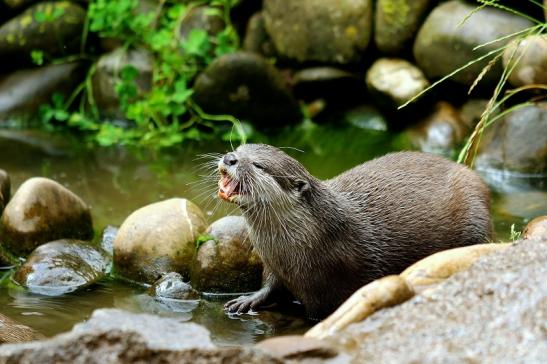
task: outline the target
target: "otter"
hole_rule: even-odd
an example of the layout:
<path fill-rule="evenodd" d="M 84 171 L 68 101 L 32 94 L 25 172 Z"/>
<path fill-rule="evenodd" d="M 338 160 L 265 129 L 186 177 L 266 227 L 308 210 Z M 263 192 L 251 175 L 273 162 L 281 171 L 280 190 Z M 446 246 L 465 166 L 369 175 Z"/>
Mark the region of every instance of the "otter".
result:
<path fill-rule="evenodd" d="M 264 284 L 260 290 L 248 296 L 242 296 L 226 303 L 224 308 L 229 312 L 242 313 L 275 302 L 277 295 L 287 290 L 302 303 L 309 319 L 322 319 L 332 312 L 354 292 L 365 284 L 389 274 L 398 274 L 413 263 L 438 251 L 463 246 L 488 242 L 492 233 L 489 190 L 478 175 L 466 167 L 441 157 L 419 152 L 395 152 L 361 164 L 331 179 L 323 181 L 314 177 L 296 160 L 276 147 L 260 144 L 245 144 L 221 157 L 218 164 L 220 175 L 218 196 L 223 199 L 238 205 L 249 226 L 251 242 L 263 261 L 265 272 Z"/>

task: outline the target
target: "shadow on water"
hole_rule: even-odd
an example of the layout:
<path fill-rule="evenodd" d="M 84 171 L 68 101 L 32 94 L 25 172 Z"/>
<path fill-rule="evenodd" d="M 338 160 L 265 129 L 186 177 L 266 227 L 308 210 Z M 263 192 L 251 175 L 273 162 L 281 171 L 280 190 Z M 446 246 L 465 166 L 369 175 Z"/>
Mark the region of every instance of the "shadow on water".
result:
<path fill-rule="evenodd" d="M 231 149 L 228 143 L 208 142 L 165 153 L 142 151 L 136 152 L 121 148 L 88 150 L 68 138 L 29 132 L 0 131 L 0 167 L 10 173 L 13 191 L 25 180 L 34 176 L 43 176 L 55 179 L 83 198 L 91 207 L 97 235 L 107 225 L 119 225 L 134 210 L 147 204 L 172 197 L 186 197 L 200 205 L 211 222 L 220 217 L 237 212 L 235 208 L 216 199 L 216 182 L 203 180 L 205 172 L 199 166 L 204 162 L 199 156 L 206 153 L 223 153 Z M 268 336 L 303 332 L 311 325 L 294 312 L 261 312 L 255 315 L 227 316 L 222 309 L 223 297 L 188 301 L 157 301 L 147 295 L 142 288 L 131 286 L 121 282 L 109 280 L 82 291 L 59 297 L 49 297 L 32 294 L 10 284 L 0 284 L 0 312 L 36 329 L 49 336 L 68 330 L 76 323 L 86 320 L 95 308 L 115 307 L 137 312 L 148 312 L 205 325 L 211 332 L 213 340 L 220 345 L 250 344 Z M 299 130 L 262 140 L 280 147 L 303 163 L 318 178 L 329 178 L 357 164 L 394 150 L 394 137 L 386 132 L 351 128 L 340 129 L 322 126 L 304 125 Z M 495 227 L 498 239 L 509 240 L 512 224 L 518 231 L 533 217 L 547 213 L 546 179 L 531 181 L 527 178 L 504 175 L 503 179 L 493 172 L 481 172 L 492 188 Z"/>

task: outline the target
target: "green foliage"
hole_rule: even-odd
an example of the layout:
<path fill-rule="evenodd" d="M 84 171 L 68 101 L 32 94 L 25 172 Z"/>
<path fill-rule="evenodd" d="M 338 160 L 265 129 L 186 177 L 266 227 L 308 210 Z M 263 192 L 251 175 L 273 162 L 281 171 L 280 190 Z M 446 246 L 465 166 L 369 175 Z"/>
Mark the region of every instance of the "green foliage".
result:
<path fill-rule="evenodd" d="M 515 230 L 515 224 L 512 224 L 511 227 L 510 233 L 510 237 L 511 241 L 515 242 L 516 240 L 520 239 L 521 235 L 521 232 Z"/>
<path fill-rule="evenodd" d="M 49 127 L 70 127 L 78 130 L 100 145 L 106 146 L 120 144 L 163 148 L 178 144 L 186 140 L 200 140 L 209 138 L 216 133 L 224 133 L 235 128 L 237 135 L 232 139 L 245 139 L 244 130 L 236 119 L 230 116 L 214 116 L 203 113 L 192 100 L 194 78 L 216 57 L 234 51 L 238 48 L 239 39 L 230 21 L 229 13 L 234 2 L 230 0 L 194 1 L 186 5 L 175 1 L 160 1 L 155 8 L 147 11 L 139 0 L 90 0 L 88 12 L 88 29 L 103 38 L 112 38 L 122 42 L 125 51 L 135 47 L 143 48 L 152 54 L 154 61 L 151 90 L 143 90 L 138 85 L 139 71 L 131 65 L 123 67 L 119 72 L 115 89 L 119 99 L 120 109 L 129 123 L 112 123 L 99 121 L 98 111 L 93 98 L 91 78 L 95 69 L 91 68 L 83 85 L 65 101 L 56 95 L 51 104 L 43 107 L 41 113 L 43 122 Z M 214 36 L 201 29 L 192 29 L 186 38 L 182 38 L 180 30 L 181 23 L 192 9 L 199 5 L 208 5 L 208 14 L 221 16 L 225 24 L 224 29 Z M 78 112 L 73 110 L 77 99 L 81 100 Z M 38 53 L 32 59 L 41 60 Z"/>
<path fill-rule="evenodd" d="M 31 52 L 31 58 L 33 63 L 39 66 L 43 65 L 44 61 L 44 52 L 40 50 L 34 50 L 32 51 Z"/>
<path fill-rule="evenodd" d="M 217 244 L 217 240 L 212 236 L 207 234 L 208 235 L 203 235 L 199 236 L 195 243 L 196 251 L 198 251 L 201 246 L 205 243 L 212 240 L 213 241 Z"/>

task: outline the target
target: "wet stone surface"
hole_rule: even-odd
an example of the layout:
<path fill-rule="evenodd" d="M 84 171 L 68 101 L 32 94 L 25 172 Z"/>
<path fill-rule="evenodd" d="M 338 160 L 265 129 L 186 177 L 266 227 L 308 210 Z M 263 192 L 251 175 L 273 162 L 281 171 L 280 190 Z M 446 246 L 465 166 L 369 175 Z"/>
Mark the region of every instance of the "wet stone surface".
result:
<path fill-rule="evenodd" d="M 535 104 L 515 110 L 486 130 L 481 143 L 476 165 L 480 169 L 497 169 L 537 175 L 547 175 L 547 132 L 547 102 L 540 102 Z"/>
<path fill-rule="evenodd" d="M 244 218 L 240 216 L 228 216 L 215 221 L 204 234 L 211 238 L 200 246 L 197 252 L 191 275 L 193 285 L 201 291 L 214 292 L 248 292 L 260 289 L 262 274 L 262 262 L 252 247 L 248 234 L 247 225 Z"/>
<path fill-rule="evenodd" d="M 136 314 L 114 309 L 96 310 L 86 323 L 76 325 L 69 333 L 59 335 L 49 340 L 24 344 L 0 345 L 0 363 L 29 363 L 56 364 L 81 362 L 86 363 L 220 363 L 226 364 L 247 363 L 261 363 L 268 364 L 281 362 L 259 351 L 248 348 L 217 348 L 212 344 L 209 333 L 204 327 L 190 323 L 181 323 L 176 320 L 145 314 Z"/>
<path fill-rule="evenodd" d="M 58 240 L 40 246 L 31 254 L 23 265 L 15 272 L 13 279 L 19 284 L 27 288 L 32 292 L 52 296 L 68 293 L 91 285 L 105 277 L 109 266 L 109 259 L 98 249 L 86 242 L 77 240 Z"/>
<path fill-rule="evenodd" d="M 354 356 L 355 362 L 368 363 L 460 363 L 464 362 L 523 363 L 540 363 L 544 361 L 547 345 L 545 338 L 545 319 L 547 312 L 547 241 L 522 241 L 512 247 L 483 257 L 468 270 L 453 276 L 435 288 L 396 307 L 380 311 L 363 322 L 350 326 L 338 336 L 329 340 L 334 346 Z"/>
<path fill-rule="evenodd" d="M 199 293 L 192 288 L 191 285 L 183 281 L 183 277 L 179 274 L 175 272 L 171 272 L 166 274 L 152 285 L 149 290 L 149 294 L 157 298 L 177 299 L 182 300 L 199 298 Z"/>
<path fill-rule="evenodd" d="M 46 178 L 36 177 L 23 182 L 6 207 L 0 221 L 1 223 L 0 237 L 5 248 L 16 254 L 26 255 L 41 244 L 61 238 L 70 238 L 86 240 L 93 236 L 92 220 L 89 206 L 72 192 L 57 182 Z"/>
<path fill-rule="evenodd" d="M 180 198 L 173 198 L 144 206 L 132 213 L 122 224 L 114 241 L 114 261 L 116 272 L 129 279 L 139 282 L 152 283 L 161 277 L 164 273 L 177 272 L 188 278 L 195 250 L 195 241 L 206 228 L 205 218 L 200 208 L 188 200 Z"/>

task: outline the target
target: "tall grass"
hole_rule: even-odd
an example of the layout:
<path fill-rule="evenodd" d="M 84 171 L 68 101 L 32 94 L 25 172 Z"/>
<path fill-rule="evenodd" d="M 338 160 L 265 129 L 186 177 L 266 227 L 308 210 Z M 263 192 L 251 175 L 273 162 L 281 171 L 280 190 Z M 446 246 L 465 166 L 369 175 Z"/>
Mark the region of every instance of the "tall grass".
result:
<path fill-rule="evenodd" d="M 530 44 L 529 42 L 524 49 L 520 45 L 521 40 L 530 36 L 543 34 L 547 26 L 547 22 L 536 19 L 516 10 L 500 4 L 498 0 L 476 0 L 481 4 L 476 8 L 461 21 L 460 25 L 464 23 L 475 13 L 489 6 L 503 10 L 532 21 L 534 25 L 526 29 L 503 36 L 475 47 L 474 50 L 502 41 L 510 39 L 518 44 L 513 49 L 493 92 L 481 117 L 459 154 L 458 161 L 472 167 L 474 163 L 483 134 L 488 127 L 513 111 L 532 105 L 533 101 L 520 103 L 501 111 L 504 104 L 512 97 L 522 92 L 532 90 L 547 90 L 547 85 L 541 84 L 533 84 L 511 89 L 507 88 L 509 77 L 521 60 Z M 497 48 L 465 64 L 432 84 L 427 88 L 399 107 L 400 110 L 417 99 L 441 83 L 447 80 L 468 67 L 491 57 L 490 62 L 483 68 L 470 87 L 468 93 L 469 95 L 483 78 L 492 68 L 496 62 L 500 62 L 503 54 L 507 48 L 511 46 L 513 42 L 509 42 L 505 45 Z M 546 10 L 540 2 L 533 0 L 528 1 Z"/>

